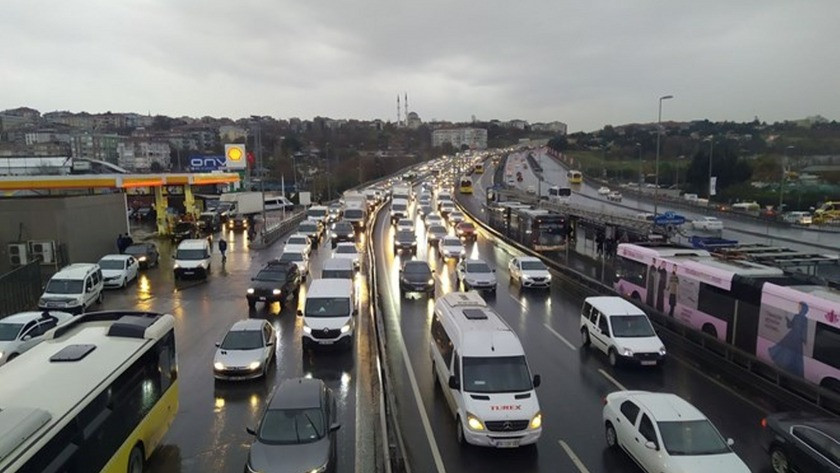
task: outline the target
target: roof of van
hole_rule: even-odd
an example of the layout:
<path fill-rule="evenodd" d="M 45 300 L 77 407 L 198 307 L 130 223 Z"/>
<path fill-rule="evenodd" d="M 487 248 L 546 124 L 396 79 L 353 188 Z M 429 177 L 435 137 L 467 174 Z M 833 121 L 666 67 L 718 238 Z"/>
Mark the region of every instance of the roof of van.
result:
<path fill-rule="evenodd" d="M 63 268 L 51 277 L 54 279 L 77 279 L 85 277 L 88 273 L 99 269 L 99 265 L 91 263 L 74 263 Z"/>
<path fill-rule="evenodd" d="M 518 338 L 512 330 L 501 318 L 476 292 L 452 292 L 438 299 L 438 304 L 448 316 L 446 325 L 454 326 L 455 332 L 452 336 L 461 340 L 456 345 L 461 356 L 487 357 L 492 356 L 519 356 L 524 355 L 524 351 Z"/>
<path fill-rule="evenodd" d="M 630 302 L 620 297 L 610 296 L 600 296 L 596 297 L 589 297 L 585 299 L 585 301 L 606 315 L 620 315 L 641 314 L 645 314 L 645 312 Z"/>
<path fill-rule="evenodd" d="M 206 239 L 185 239 L 178 245 L 178 249 L 203 249 L 210 244 L 208 242 Z"/>
<path fill-rule="evenodd" d="M 344 297 L 349 296 L 352 292 L 353 284 L 352 280 L 346 279 L 330 278 L 314 279 L 308 289 L 306 295 L 307 298 L 322 297 Z"/>
<path fill-rule="evenodd" d="M 322 270 L 353 270 L 353 263 L 351 259 L 347 258 L 330 258 L 325 260 L 322 266 Z"/>

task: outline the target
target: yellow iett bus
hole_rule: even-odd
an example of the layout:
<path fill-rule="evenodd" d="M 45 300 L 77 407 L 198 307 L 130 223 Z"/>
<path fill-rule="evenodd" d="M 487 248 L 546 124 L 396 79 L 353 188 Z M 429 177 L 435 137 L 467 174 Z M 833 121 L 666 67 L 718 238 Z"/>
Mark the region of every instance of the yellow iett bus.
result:
<path fill-rule="evenodd" d="M 473 184 L 471 179 L 467 177 L 461 177 L 459 185 L 459 191 L 463 194 L 473 194 Z"/>
<path fill-rule="evenodd" d="M 14 473 L 68 472 L 73 473 L 142 473 L 145 464 L 174 420 L 178 407 L 178 372 L 176 362 L 174 319 L 171 315 L 128 311 L 109 311 L 84 314 L 46 333 L 44 341 L 17 359 L 0 367 L 0 379 L 7 380 L 0 391 L 0 438 L 7 439 L 0 462 L 0 471 Z"/>
<path fill-rule="evenodd" d="M 479 163 L 474 165 L 474 173 L 477 174 L 482 174 L 484 171 L 484 165 L 483 163 Z"/>
<path fill-rule="evenodd" d="M 575 170 L 571 170 L 567 172 L 567 177 L 570 185 L 571 184 L 581 184 L 583 180 L 582 172 Z"/>

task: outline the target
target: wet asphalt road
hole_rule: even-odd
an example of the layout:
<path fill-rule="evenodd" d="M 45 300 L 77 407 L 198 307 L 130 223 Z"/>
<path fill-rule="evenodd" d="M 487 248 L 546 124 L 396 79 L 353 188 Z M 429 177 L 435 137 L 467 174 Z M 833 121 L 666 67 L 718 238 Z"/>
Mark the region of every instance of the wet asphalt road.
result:
<path fill-rule="evenodd" d="M 499 283 L 496 295 L 485 297 L 520 337 L 533 372 L 542 375 L 543 383 L 537 390 L 544 418 L 543 433 L 536 447 L 513 450 L 498 450 L 458 446 L 455 436 L 455 422 L 433 377 L 429 347 L 429 326 L 433 311 L 433 301 L 413 294 L 401 300 L 398 288 L 399 258 L 392 253 L 393 231 L 386 218 L 379 218 L 374 231 L 378 269 L 390 365 L 394 375 L 393 385 L 396 390 L 398 419 L 408 450 L 408 459 L 415 472 L 636 472 L 641 471 L 624 455 L 607 451 L 601 419 L 602 399 L 608 393 L 622 388 L 673 392 L 692 402 L 710 418 L 724 435 L 736 441 L 735 450 L 753 471 L 767 471 L 766 455 L 760 447 L 760 421 L 767 411 L 762 401 L 737 392 L 694 366 L 691 361 L 673 356 L 662 369 L 611 368 L 604 354 L 580 347 L 579 316 L 582 296 L 556 279 L 549 292 L 523 291 L 510 284 L 507 263 L 516 251 L 504 244 L 497 244 L 483 231 L 476 242 L 468 247 L 468 258 L 482 258 L 495 268 Z M 417 218 L 418 258 L 426 260 L 436 271 L 436 292 L 438 296 L 454 289 L 454 263 L 442 264 L 435 252 L 426 247 L 422 221 Z M 472 201 L 476 208 L 483 194 L 479 192 Z"/>
<path fill-rule="evenodd" d="M 271 390 L 287 377 L 310 376 L 323 379 L 336 395 L 341 426 L 338 432 L 337 472 L 371 471 L 373 459 L 373 407 L 370 402 L 357 403 L 357 397 L 371 399 L 372 367 L 366 282 L 362 276 L 356 276 L 357 294 L 361 294 L 359 331 L 352 351 L 327 352 L 302 355 L 300 336 L 303 319 L 296 317 L 297 304 L 304 299 L 305 289 L 287 306 L 258 304 L 257 309 L 249 313 L 245 295 L 250 279 L 267 260 L 280 256 L 283 240 L 264 250 L 250 251 L 243 233 L 226 232 L 225 236 L 230 246 L 226 265 L 222 266 L 220 255 L 214 247 L 211 275 L 207 281 L 173 281 L 171 247 L 168 242 L 159 242 L 161 263 L 159 267 L 143 271 L 137 281 L 126 289 L 107 291 L 102 309 L 130 309 L 168 312 L 175 316 L 180 381 L 180 407 L 175 422 L 160 447 L 153 455 L 146 471 L 156 473 L 195 472 L 242 473 L 252 437 L 245 432 L 246 426 L 256 426 Z M 215 382 L 212 375 L 212 362 L 215 345 L 234 322 L 247 317 L 265 318 L 271 321 L 278 333 L 276 361 L 266 379 L 237 383 Z M 314 275 L 320 275 L 320 264 L 331 252 L 328 243 L 312 253 L 309 283 Z"/>

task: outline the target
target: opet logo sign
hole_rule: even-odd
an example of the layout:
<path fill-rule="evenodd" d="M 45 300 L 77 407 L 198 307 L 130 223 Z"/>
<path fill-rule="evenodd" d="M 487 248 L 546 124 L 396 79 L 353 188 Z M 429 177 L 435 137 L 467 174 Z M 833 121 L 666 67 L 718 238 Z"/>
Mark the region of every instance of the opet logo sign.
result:
<path fill-rule="evenodd" d="M 220 170 L 225 168 L 226 164 L 226 160 L 225 156 L 218 156 L 194 155 L 189 158 L 189 170 L 195 172 L 207 172 Z"/>

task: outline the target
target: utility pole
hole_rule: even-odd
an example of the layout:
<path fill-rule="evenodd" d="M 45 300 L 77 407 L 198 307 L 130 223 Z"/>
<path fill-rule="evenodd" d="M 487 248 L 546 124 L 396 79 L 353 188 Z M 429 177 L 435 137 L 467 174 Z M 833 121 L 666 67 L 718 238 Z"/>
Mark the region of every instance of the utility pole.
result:
<path fill-rule="evenodd" d="M 666 95 L 659 98 L 659 108 L 657 126 L 657 143 L 656 150 L 655 173 L 654 205 L 654 216 L 658 215 L 658 202 L 659 180 L 659 169 L 661 133 L 662 102 L 665 100 L 672 99 L 674 95 Z"/>
<path fill-rule="evenodd" d="M 784 154 L 782 158 L 781 169 L 780 183 L 779 192 L 779 204 L 777 212 L 780 216 L 783 211 L 783 202 L 784 188 L 786 177 L 786 168 L 788 152 L 794 148 L 793 146 L 787 146 L 784 151 Z"/>
<path fill-rule="evenodd" d="M 260 117 L 251 115 L 251 118 L 256 124 L 255 146 L 256 150 L 257 172 L 260 184 L 259 189 L 261 197 L 261 213 L 262 221 L 261 234 L 264 235 L 266 230 L 267 223 L 266 216 L 264 183 L 265 177 L 263 171 L 263 161 L 261 139 L 261 130 Z"/>

